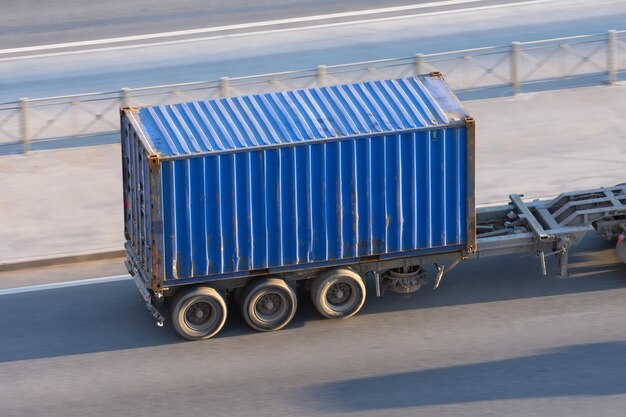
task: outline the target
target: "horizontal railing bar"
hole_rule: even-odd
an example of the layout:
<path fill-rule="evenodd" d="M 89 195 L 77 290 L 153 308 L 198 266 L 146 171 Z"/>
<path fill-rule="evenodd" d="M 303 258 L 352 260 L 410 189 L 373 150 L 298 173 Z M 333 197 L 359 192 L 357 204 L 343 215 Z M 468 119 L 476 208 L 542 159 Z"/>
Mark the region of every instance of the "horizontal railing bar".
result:
<path fill-rule="evenodd" d="M 606 36 L 605 32 L 601 34 L 595 34 L 579 35 L 566 37 L 562 37 L 546 39 L 531 41 L 520 42 L 521 45 L 525 45 L 543 43 L 554 42 L 566 40 L 571 40 L 588 38 L 597 37 L 604 39 Z"/>
<path fill-rule="evenodd" d="M 473 52 L 483 51 L 488 50 L 503 49 L 503 53 L 510 49 L 510 45 L 501 45 L 499 46 L 491 46 L 476 48 L 460 50 L 449 51 L 436 53 L 426 54 L 423 55 L 425 58 L 451 54 L 465 54 Z"/>
<path fill-rule="evenodd" d="M 370 65 L 379 63 L 392 62 L 403 60 L 412 61 L 414 57 L 401 57 L 399 58 L 391 58 L 383 59 L 368 61 L 363 61 L 351 63 L 331 65 L 329 65 L 325 68 L 329 69 L 338 68 L 342 68 L 351 66 Z"/>
<path fill-rule="evenodd" d="M 124 88 L 118 91 L 96 92 L 29 99 L 0 103 L 0 118 L 5 117 L 2 135 L 5 139 L 18 137 L 27 151 L 30 140 L 42 141 L 64 130 L 73 138 L 102 133 L 103 124 L 112 126 L 118 123 L 117 109 L 118 105 L 154 105 L 232 96 L 240 94 L 261 93 L 286 88 L 299 88 L 327 85 L 380 77 L 397 77 L 432 70 L 443 71 L 451 87 L 459 94 L 509 87 L 514 95 L 520 91 L 520 86 L 594 77 L 599 80 L 603 77 L 609 84 L 617 81 L 626 71 L 626 61 L 621 60 L 626 30 L 596 34 L 572 36 L 451 51 L 333 65 L 323 65 L 310 69 L 231 77 L 210 81 L 200 81 L 133 88 Z M 554 61 L 563 61 L 563 65 L 556 65 Z M 29 118 L 29 109 L 36 110 Z M 64 126 L 68 119 L 72 127 Z"/>
<path fill-rule="evenodd" d="M 208 84 L 214 84 L 218 87 L 217 81 L 196 81 L 198 82 L 193 82 L 173 84 L 169 84 L 159 85 L 144 87 L 132 88 L 128 88 L 128 92 L 138 91 L 142 91 L 154 89 L 167 88 L 178 88 L 188 86 L 192 86 Z"/>
<path fill-rule="evenodd" d="M 424 62 L 436 62 L 428 58 L 459 54 L 468 54 L 483 51 L 491 51 L 487 54 L 479 55 L 476 56 L 484 56 L 490 54 L 498 54 L 497 50 L 502 48 L 502 52 L 506 52 L 510 49 L 510 45 L 501 45 L 499 46 L 491 46 L 427 54 L 422 55 Z M 141 91 L 148 91 L 156 89 L 178 88 L 203 85 L 212 86 L 219 88 L 219 81 L 200 81 L 198 82 L 191 82 L 132 88 L 127 89 L 130 92 Z M 520 42 L 520 46 L 531 45 L 539 45 L 545 43 L 569 40 L 588 39 L 595 37 L 600 37 L 596 40 L 585 43 L 604 42 L 606 34 L 593 34 L 591 35 L 581 35 L 548 39 L 533 41 Z M 392 58 L 326 66 L 327 71 L 331 71 L 335 69 L 370 65 L 389 62 L 406 61 L 409 65 L 414 59 L 414 57 L 405 57 L 401 58 Z M 243 76 L 229 78 L 230 81 L 261 79 L 261 78 L 308 73 L 314 74 L 316 70 L 297 70 L 272 73 Z M 52 100 L 57 100 L 77 98 L 93 95 L 119 95 L 119 91 L 113 92 L 96 92 L 29 99 L 30 102 Z M 18 104 L 18 101 L 14 101 L 0 104 Z M 616 31 L 619 34 L 626 34 L 626 30 Z M 558 45 L 547 45 L 543 48 L 555 47 Z M 524 51 L 533 49 L 524 47 Z"/>
<path fill-rule="evenodd" d="M 120 95 L 119 91 L 115 92 L 99 92 L 85 93 L 69 95 L 55 96 L 51 97 L 37 98 L 29 99 L 29 102 L 36 102 L 48 100 L 50 101 L 55 100 L 78 98 L 97 95 Z"/>

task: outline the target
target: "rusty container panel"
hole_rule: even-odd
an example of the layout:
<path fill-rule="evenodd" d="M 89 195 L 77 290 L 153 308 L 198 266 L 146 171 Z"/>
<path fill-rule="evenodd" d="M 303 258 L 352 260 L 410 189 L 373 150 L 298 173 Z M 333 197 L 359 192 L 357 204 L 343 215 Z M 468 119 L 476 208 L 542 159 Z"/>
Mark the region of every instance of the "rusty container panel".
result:
<path fill-rule="evenodd" d="M 440 76 L 422 76 L 396 80 L 388 80 L 155 107 L 123 111 L 122 128 L 129 128 L 123 142 L 125 176 L 126 236 L 153 277 L 166 285 L 235 277 L 275 270 L 298 269 L 358 261 L 362 258 L 413 256 L 428 253 L 461 251 L 471 246 L 475 237 L 474 222 L 473 123 Z"/>

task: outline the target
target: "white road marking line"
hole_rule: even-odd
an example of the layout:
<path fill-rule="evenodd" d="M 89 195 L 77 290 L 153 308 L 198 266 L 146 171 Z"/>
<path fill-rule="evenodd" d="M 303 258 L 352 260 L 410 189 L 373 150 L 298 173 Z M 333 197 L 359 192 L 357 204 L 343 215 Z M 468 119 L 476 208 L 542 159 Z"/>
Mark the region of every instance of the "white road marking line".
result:
<path fill-rule="evenodd" d="M 0 290 L 0 296 L 17 294 L 31 292 L 42 291 L 65 288 L 79 286 L 112 282 L 130 280 L 132 276 L 128 275 L 118 275 L 116 276 L 104 277 L 55 283 L 12 288 Z"/>
<path fill-rule="evenodd" d="M 430 3 L 365 10 L 300 17 L 248 23 L 242 24 L 237 24 L 214 27 L 185 30 L 139 35 L 83 41 L 15 48 L 0 50 L 0 54 L 15 53 L 51 49 L 55 49 L 72 47 L 124 42 L 177 36 L 181 36 L 232 30 L 244 29 L 284 24 L 305 22 L 356 16 L 378 14 L 419 9 L 423 8 L 470 3 L 483 2 L 487 0 L 447 0 Z"/>
<path fill-rule="evenodd" d="M 88 46 L 172 37 L 178 36 L 269 26 L 290 23 L 324 20 L 331 18 L 343 17 L 338 15 L 367 15 L 388 13 L 396 9 L 410 10 L 427 7 L 434 7 L 449 4 L 478 3 L 487 0 L 451 0 L 439 2 L 407 6 L 400 6 L 395 8 L 377 9 L 354 12 L 338 13 L 331 15 L 323 15 L 235 25 L 142 35 L 86 41 L 6 49 L 0 51 L 0 55 L 35 51 L 59 49 L 83 46 Z M 532 5 L 553 2 L 560 0 L 530 0 L 517 2 L 474 7 L 434 12 L 349 21 L 298 27 L 238 33 L 180 40 L 91 49 L 75 51 L 30 55 L 0 59 L 0 62 L 22 59 L 27 59 L 96 52 L 102 52 L 150 46 L 158 46 L 200 41 L 213 40 L 244 36 L 258 35 L 343 26 L 367 23 L 372 23 L 420 17 L 511 7 L 525 5 Z"/>

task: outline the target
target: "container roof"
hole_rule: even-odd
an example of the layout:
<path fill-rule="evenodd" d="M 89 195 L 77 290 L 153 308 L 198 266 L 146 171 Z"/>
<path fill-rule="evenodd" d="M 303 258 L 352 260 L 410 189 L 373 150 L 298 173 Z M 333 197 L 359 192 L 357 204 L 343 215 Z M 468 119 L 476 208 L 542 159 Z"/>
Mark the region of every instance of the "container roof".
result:
<path fill-rule="evenodd" d="M 230 152 L 251 148 L 280 146 L 309 141 L 347 138 L 359 136 L 372 136 L 428 128 L 443 127 L 463 121 L 468 114 L 442 78 L 434 74 L 400 79 L 374 81 L 202 101 L 142 108 L 139 112 L 140 125 L 153 149 L 162 157 Z"/>

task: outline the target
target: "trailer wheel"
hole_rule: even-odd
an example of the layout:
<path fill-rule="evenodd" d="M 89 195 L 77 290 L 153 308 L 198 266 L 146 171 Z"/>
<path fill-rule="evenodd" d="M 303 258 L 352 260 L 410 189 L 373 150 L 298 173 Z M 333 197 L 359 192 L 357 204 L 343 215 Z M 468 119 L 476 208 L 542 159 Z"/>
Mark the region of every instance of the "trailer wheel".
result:
<path fill-rule="evenodd" d="M 297 298 L 295 292 L 284 280 L 277 278 L 269 278 L 253 281 L 246 286 L 241 295 L 241 308 L 245 321 L 254 329 L 260 331 L 272 331 L 281 329 L 287 325 L 294 317 L 297 307 Z"/>
<path fill-rule="evenodd" d="M 182 290 L 176 294 L 172 302 L 172 322 L 177 332 L 183 337 L 192 340 L 208 339 L 218 333 L 224 325 L 227 317 L 227 307 L 224 299 L 214 288 L 206 287 L 196 287 L 186 290 Z"/>
<path fill-rule="evenodd" d="M 341 268 L 324 271 L 314 279 L 311 289 L 311 294 L 313 302 L 317 310 L 324 316 L 328 318 L 348 318 L 356 314 L 362 307 L 365 301 L 366 295 L 366 290 L 363 280 L 359 274 L 347 268 Z"/>

